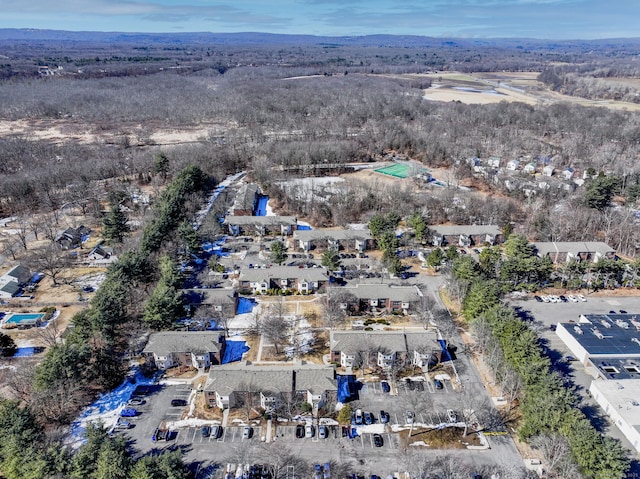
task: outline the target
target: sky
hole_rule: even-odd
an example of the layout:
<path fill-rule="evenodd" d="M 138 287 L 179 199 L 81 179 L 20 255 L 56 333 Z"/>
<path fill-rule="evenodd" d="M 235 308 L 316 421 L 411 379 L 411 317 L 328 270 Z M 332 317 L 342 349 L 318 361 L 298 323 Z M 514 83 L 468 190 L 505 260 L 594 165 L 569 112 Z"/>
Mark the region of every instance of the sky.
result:
<path fill-rule="evenodd" d="M 640 37 L 640 0 L 0 0 L 0 28 L 27 28 L 84 31 L 136 32 L 257 32 L 338 36 L 356 36 L 374 34 L 416 35 L 439 37 L 489 38 L 506 37 L 553 39 L 587 39 Z"/>

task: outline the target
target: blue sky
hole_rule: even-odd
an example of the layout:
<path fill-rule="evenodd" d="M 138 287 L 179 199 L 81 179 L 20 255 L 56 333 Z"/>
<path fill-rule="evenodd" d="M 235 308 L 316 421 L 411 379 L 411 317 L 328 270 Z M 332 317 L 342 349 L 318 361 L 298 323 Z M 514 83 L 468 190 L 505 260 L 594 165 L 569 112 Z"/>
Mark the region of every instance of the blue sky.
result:
<path fill-rule="evenodd" d="M 0 28 L 25 28 L 102 31 L 143 32 L 258 32 L 339 36 L 377 34 L 419 35 L 442 37 L 524 37 L 554 39 L 589 39 L 640 36 L 640 0 L 182 0 L 0 0 Z"/>

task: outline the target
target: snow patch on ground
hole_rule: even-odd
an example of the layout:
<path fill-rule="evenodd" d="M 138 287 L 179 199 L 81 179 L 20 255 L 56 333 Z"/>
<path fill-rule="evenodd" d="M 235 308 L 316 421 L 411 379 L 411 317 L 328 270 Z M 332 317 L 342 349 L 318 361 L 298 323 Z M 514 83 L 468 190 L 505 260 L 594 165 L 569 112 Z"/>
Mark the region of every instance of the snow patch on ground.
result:
<path fill-rule="evenodd" d="M 376 433 L 381 434 L 385 432 L 385 425 L 383 424 L 373 424 L 371 425 L 354 426 L 359 435 L 366 433 L 374 434 Z"/>
<path fill-rule="evenodd" d="M 212 426 L 221 424 L 221 420 L 209 420 L 194 418 L 190 418 L 182 420 L 174 421 L 170 421 L 166 422 L 166 428 L 173 430 L 188 427 L 202 427 L 207 425 Z"/>
<path fill-rule="evenodd" d="M 109 429 L 112 429 L 116 424 L 118 420 L 120 412 L 125 406 L 126 402 L 130 399 L 133 392 L 138 385 L 150 385 L 154 382 L 153 378 L 145 378 L 138 369 L 135 369 L 135 375 L 132 382 L 129 378 L 124 380 L 122 384 L 113 390 L 100 396 L 98 399 L 82 411 L 78 418 L 71 425 L 71 430 L 65 442 L 70 446 L 75 449 L 81 446 L 86 440 L 84 436 L 88 423 L 101 423 Z"/>
<path fill-rule="evenodd" d="M 409 446 L 423 446 L 428 447 L 429 445 L 423 441 L 416 441 L 411 443 L 410 442 Z"/>

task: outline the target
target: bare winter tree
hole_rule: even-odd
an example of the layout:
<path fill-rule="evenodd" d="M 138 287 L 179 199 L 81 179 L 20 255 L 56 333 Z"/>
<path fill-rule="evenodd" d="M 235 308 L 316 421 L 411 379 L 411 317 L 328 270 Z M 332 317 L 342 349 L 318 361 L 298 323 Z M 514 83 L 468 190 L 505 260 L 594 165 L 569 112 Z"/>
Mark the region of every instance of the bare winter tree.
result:
<path fill-rule="evenodd" d="M 348 305 L 353 303 L 354 297 L 353 295 L 337 287 L 328 287 L 326 294 L 322 299 L 321 302 L 323 309 L 323 318 L 324 322 L 329 328 L 334 329 L 344 325 L 346 317 Z"/>
<path fill-rule="evenodd" d="M 51 278 L 54 286 L 58 285 L 57 281 L 59 277 L 70 265 L 70 257 L 59 249 L 55 243 L 50 243 L 47 245 L 39 248 L 33 251 L 28 262 L 31 268 L 42 273 Z"/>
<path fill-rule="evenodd" d="M 548 478 L 555 479 L 582 479 L 583 477 L 579 472 L 576 465 L 571 459 L 571 452 L 570 447 L 566 438 L 557 434 L 543 434 L 531 438 L 531 446 L 540 451 L 542 455 L 546 473 Z"/>
<path fill-rule="evenodd" d="M 280 354 L 283 347 L 288 342 L 290 334 L 289 333 L 290 328 L 284 314 L 284 306 L 282 302 L 269 305 L 262 317 L 261 322 L 261 327 L 262 333 L 274 346 L 276 354 Z"/>

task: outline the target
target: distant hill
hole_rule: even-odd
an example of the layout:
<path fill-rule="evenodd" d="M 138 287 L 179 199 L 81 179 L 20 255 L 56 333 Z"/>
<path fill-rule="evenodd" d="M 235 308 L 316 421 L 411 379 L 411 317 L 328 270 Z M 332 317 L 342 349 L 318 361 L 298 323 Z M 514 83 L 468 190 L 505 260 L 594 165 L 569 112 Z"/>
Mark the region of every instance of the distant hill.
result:
<path fill-rule="evenodd" d="M 421 47 L 437 47 L 462 48 L 483 46 L 487 47 L 510 48 L 559 49 L 622 48 L 626 50 L 630 48 L 640 49 L 640 38 L 626 39 L 580 40 L 565 40 L 561 41 L 530 39 L 502 38 L 469 39 L 465 38 L 441 38 L 407 35 L 377 35 L 332 37 L 331 36 L 294 35 L 253 32 L 225 33 L 196 32 L 188 33 L 134 33 L 112 32 L 81 32 L 57 30 L 23 29 L 0 29 L 0 42 L 20 41 L 25 42 L 39 42 L 43 41 L 136 44 L 144 43 L 157 44 L 170 44 L 265 45 L 290 44 L 301 45 L 339 46 L 406 47 L 412 48 Z"/>

